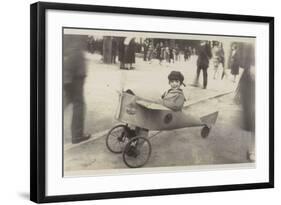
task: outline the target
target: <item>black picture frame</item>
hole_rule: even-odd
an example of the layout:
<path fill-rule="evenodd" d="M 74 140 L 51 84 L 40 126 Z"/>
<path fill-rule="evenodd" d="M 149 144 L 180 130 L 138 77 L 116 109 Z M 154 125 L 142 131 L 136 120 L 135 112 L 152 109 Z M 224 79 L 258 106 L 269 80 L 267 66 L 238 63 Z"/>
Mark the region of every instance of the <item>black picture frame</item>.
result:
<path fill-rule="evenodd" d="M 270 188 L 274 188 L 274 18 L 262 16 L 236 15 L 212 13 L 193 12 L 136 8 L 117 7 L 90 5 L 75 4 L 55 3 L 40 2 L 30 5 L 30 95 L 30 174 L 30 199 L 35 202 L 40 203 L 85 200 L 90 200 L 118 198 L 177 194 L 182 194 L 204 192 L 211 192 L 252 189 Z M 120 192 L 97 193 L 50 196 L 46 196 L 46 126 L 46 91 L 46 61 L 45 57 L 46 41 L 46 11 L 50 9 L 55 10 L 74 11 L 93 12 L 110 13 L 166 17 L 174 17 L 200 19 L 212 19 L 217 20 L 240 21 L 265 23 L 269 25 L 269 111 L 269 127 L 269 180 L 261 183 L 237 184 L 233 184 L 217 186 L 192 187 L 184 188 L 172 188 L 168 189 L 128 191 Z"/>

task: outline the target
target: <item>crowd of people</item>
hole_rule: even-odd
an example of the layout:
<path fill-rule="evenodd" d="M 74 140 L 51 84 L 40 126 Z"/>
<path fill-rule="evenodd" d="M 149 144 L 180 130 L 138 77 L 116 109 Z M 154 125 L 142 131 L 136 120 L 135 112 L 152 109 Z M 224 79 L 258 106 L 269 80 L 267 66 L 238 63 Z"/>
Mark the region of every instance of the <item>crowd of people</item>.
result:
<path fill-rule="evenodd" d="M 154 47 L 153 40 L 145 40 L 142 46 L 143 48 L 143 60 L 149 62 L 150 64 L 153 58 L 154 58 L 158 60 L 161 66 L 163 62 L 170 63 L 174 63 L 177 61 L 182 61 L 181 56 L 185 57 L 184 58 L 184 61 L 187 61 L 192 55 L 196 55 L 196 48 L 192 48 L 191 46 L 187 46 L 186 45 L 184 49 L 182 49 L 176 44 L 173 46 L 169 45 L 168 41 L 164 42 L 162 41 L 158 42 Z"/>
<path fill-rule="evenodd" d="M 187 62 L 193 57 L 197 59 L 196 62 L 197 69 L 194 84 L 195 86 L 199 86 L 199 77 L 202 70 L 203 78 L 202 88 L 206 89 L 208 82 L 208 70 L 211 62 L 213 70 L 213 79 L 223 79 L 226 74 L 226 69 L 230 68 L 230 73 L 233 77 L 231 81 L 235 82 L 239 73 L 241 57 L 241 43 L 232 43 L 231 48 L 229 52 L 228 59 L 225 58 L 225 51 L 222 42 L 217 41 L 197 40 L 193 40 L 190 44 L 190 40 L 180 41 L 169 39 L 161 39 L 143 38 L 141 42 L 137 42 L 135 37 L 111 37 L 111 43 L 110 62 L 107 63 L 115 64 L 119 62 L 119 68 L 122 69 L 131 70 L 135 68 L 136 58 L 138 52 L 138 57 L 142 57 L 143 61 L 148 62 L 149 65 L 154 61 L 158 61 L 159 65 L 168 65 L 177 62 Z M 102 55 L 104 55 L 103 39 L 101 38 L 96 41 L 92 35 L 88 39 L 88 51 L 91 53 L 98 52 Z"/>

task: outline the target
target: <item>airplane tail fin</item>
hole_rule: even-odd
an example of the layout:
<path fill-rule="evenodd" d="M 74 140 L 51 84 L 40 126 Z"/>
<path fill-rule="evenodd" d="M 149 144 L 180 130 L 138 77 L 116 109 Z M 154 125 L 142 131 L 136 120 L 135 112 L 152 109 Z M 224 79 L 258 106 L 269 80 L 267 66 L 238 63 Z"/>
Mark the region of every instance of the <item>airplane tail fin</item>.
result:
<path fill-rule="evenodd" d="M 214 125 L 216 122 L 218 115 L 219 112 L 218 111 L 213 113 L 212 113 L 202 117 L 200 119 L 202 122 L 209 126 Z"/>

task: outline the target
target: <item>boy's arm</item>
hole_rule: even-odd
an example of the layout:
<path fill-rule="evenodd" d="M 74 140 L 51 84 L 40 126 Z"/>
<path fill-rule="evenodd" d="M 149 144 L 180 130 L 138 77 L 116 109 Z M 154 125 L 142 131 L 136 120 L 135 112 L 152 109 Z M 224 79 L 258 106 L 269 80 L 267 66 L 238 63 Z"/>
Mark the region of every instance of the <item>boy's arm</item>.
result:
<path fill-rule="evenodd" d="M 185 100 L 185 98 L 183 94 L 178 94 L 178 95 L 174 97 L 172 101 L 168 100 L 166 102 L 165 98 L 163 101 L 164 105 L 173 110 L 173 111 L 177 111 L 182 110 Z"/>
<path fill-rule="evenodd" d="M 185 101 L 186 101 L 185 96 L 182 94 L 181 94 L 177 96 L 175 100 L 175 104 L 177 108 L 178 107 L 180 109 L 182 109 L 183 106 Z"/>

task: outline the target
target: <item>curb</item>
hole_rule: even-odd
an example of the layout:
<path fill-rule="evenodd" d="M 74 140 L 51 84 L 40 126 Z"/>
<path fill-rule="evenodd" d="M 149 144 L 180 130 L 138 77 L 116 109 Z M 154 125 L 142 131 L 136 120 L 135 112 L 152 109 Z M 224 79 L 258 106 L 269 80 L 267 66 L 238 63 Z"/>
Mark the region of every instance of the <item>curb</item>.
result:
<path fill-rule="evenodd" d="M 67 151 L 73 148 L 75 148 L 79 146 L 87 143 L 98 139 L 104 136 L 108 133 L 110 129 L 106 130 L 93 134 L 95 135 L 93 135 L 92 133 L 90 139 L 87 140 L 77 144 L 71 144 L 71 143 L 64 145 L 63 149 L 65 150 L 63 151 Z"/>

